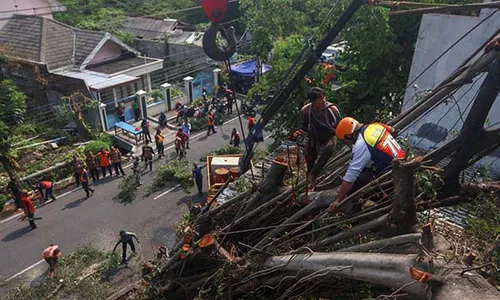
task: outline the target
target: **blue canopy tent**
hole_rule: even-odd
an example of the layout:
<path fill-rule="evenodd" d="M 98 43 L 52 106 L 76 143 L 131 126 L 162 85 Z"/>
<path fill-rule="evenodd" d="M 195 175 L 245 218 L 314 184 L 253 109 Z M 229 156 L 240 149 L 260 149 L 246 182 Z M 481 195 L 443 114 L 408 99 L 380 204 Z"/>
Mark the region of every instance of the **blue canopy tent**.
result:
<path fill-rule="evenodd" d="M 237 73 L 238 75 L 246 77 L 255 77 L 256 75 L 256 60 L 254 59 L 252 60 L 251 60 L 232 65 L 231 68 L 231 72 Z M 262 64 L 262 71 L 261 73 L 263 74 L 271 70 L 271 66 L 266 64 Z"/>

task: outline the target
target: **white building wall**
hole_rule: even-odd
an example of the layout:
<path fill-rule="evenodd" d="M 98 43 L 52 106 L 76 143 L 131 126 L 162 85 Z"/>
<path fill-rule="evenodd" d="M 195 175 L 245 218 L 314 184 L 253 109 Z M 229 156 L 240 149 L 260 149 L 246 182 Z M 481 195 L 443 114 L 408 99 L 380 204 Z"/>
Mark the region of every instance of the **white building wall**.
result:
<path fill-rule="evenodd" d="M 412 83 L 406 92 L 402 111 L 408 110 L 424 94 L 426 90 L 430 90 L 436 86 L 450 74 L 500 27 L 500 12 L 497 12 L 485 21 L 448 52 L 414 82 L 415 78 L 449 47 L 480 22 L 495 11 L 491 9 L 484 9 L 479 17 L 449 15 L 429 14 L 422 17 L 420 28 L 408 83 Z M 459 132 L 473 100 L 487 74 L 476 77 L 472 84 L 466 84 L 455 93 L 453 97 L 449 99 L 424 117 L 415 121 L 403 134 L 407 134 L 413 146 L 424 150 L 428 150 L 440 146 Z M 483 164 L 492 164 L 494 175 L 500 175 L 500 151 L 496 151 L 491 156 L 484 159 Z M 494 124 L 500 121 L 500 97 L 498 97 L 490 112 L 487 123 Z"/>

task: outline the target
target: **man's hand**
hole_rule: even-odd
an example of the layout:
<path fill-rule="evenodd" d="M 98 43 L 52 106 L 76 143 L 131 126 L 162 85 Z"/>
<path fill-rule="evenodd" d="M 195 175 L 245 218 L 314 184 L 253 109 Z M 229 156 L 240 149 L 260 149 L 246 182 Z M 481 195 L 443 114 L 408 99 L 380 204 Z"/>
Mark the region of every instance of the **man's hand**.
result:
<path fill-rule="evenodd" d="M 332 203 L 331 203 L 328 208 L 328 211 L 331 213 L 335 212 L 337 209 L 339 202 L 340 201 L 336 201 Z"/>
<path fill-rule="evenodd" d="M 51 271 L 49 275 L 50 278 L 54 278 L 54 271 Z"/>

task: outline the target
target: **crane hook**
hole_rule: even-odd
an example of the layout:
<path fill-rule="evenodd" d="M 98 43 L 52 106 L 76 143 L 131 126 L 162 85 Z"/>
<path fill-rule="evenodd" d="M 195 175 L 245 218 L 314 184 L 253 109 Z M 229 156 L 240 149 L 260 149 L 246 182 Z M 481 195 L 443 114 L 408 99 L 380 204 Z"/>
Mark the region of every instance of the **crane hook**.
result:
<path fill-rule="evenodd" d="M 202 42 L 203 48 L 207 56 L 216 61 L 225 61 L 230 59 L 236 50 L 236 40 L 234 27 L 230 26 L 226 33 L 225 29 L 220 22 L 212 22 L 208 30 L 204 33 Z M 226 40 L 228 46 L 223 46 L 222 49 L 218 46 L 216 41 L 218 32 L 220 32 L 222 37 Z"/>

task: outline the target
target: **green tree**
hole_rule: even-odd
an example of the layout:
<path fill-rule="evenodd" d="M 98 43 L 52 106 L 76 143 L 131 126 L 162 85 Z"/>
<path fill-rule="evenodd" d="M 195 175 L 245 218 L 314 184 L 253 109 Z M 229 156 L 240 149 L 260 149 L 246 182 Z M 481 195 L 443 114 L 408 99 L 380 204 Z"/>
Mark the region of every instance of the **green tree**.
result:
<path fill-rule="evenodd" d="M 11 137 L 13 128 L 23 122 L 26 111 L 26 95 L 18 90 L 18 88 L 12 80 L 5 80 L 0 83 L 0 161 L 8 174 L 17 178 L 14 168 L 17 164 L 11 154 Z"/>
<path fill-rule="evenodd" d="M 334 91 L 322 82 L 326 72 L 319 64 L 313 68 L 308 76 L 315 85 L 323 87 L 327 92 L 327 100 L 338 104 L 343 115 L 351 115 L 357 117 L 362 121 L 370 122 L 376 119 L 386 120 L 390 115 L 399 111 L 409 67 L 401 67 L 402 61 L 399 57 L 401 46 L 395 44 L 396 36 L 389 23 L 388 10 L 384 8 L 365 6 L 358 11 L 343 30 L 338 40 L 346 42 L 346 51 L 342 54 L 343 70 L 335 72 L 344 86 L 338 91 Z M 274 27 L 278 29 L 271 33 L 270 39 L 279 38 L 276 42 L 270 47 L 265 40 L 256 41 L 256 51 L 265 51 L 272 48 L 272 58 L 269 63 L 273 66 L 273 71 L 264 76 L 263 80 L 253 87 L 249 94 L 251 98 L 256 91 L 264 95 L 275 93 L 288 68 L 296 59 L 313 34 L 313 40 L 317 43 L 331 27 L 342 11 L 341 6 L 331 13 L 331 17 L 325 21 L 326 25 L 320 26 L 322 21 L 318 16 L 322 15 L 326 16 L 325 8 L 331 8 L 331 3 L 324 8 L 319 5 L 313 5 L 311 1 L 302 0 L 304 7 L 310 7 L 314 13 L 301 12 L 303 18 L 297 16 L 296 20 L 306 20 L 302 25 L 298 24 L 293 25 L 297 33 L 288 37 L 280 38 L 279 35 L 287 36 L 286 24 L 276 20 Z M 311 87 L 304 80 L 294 91 L 275 117 L 269 127 L 278 140 L 286 137 L 290 130 L 300 125 L 298 116 L 300 108 L 305 102 L 307 90 Z M 268 22 L 275 22 L 271 18 Z M 404 62 L 409 65 L 410 60 Z"/>

